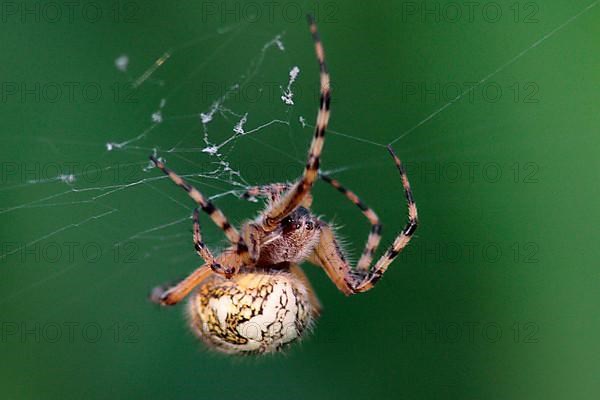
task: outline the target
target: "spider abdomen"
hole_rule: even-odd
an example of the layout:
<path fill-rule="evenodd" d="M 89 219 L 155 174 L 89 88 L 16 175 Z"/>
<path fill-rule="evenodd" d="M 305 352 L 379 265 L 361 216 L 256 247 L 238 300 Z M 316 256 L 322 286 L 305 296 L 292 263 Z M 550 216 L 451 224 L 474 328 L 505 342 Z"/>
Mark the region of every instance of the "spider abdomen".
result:
<path fill-rule="evenodd" d="M 278 351 L 285 345 L 299 339 L 312 322 L 311 307 L 307 291 L 303 284 L 290 273 L 277 271 L 256 272 L 236 275 L 231 280 L 216 276 L 204 282 L 190 300 L 188 310 L 192 329 L 205 343 L 216 350 L 227 353 L 266 353 Z"/>

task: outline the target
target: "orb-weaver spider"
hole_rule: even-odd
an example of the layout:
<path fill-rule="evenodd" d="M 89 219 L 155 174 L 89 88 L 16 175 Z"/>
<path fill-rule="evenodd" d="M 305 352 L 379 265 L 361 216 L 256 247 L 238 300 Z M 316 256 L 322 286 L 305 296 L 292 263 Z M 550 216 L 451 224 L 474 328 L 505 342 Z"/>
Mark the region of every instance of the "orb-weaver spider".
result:
<path fill-rule="evenodd" d="M 325 61 L 324 51 L 313 18 L 308 16 L 309 23 L 320 68 L 320 103 L 313 137 L 302 177 L 295 184 L 275 184 L 247 189 L 243 197 L 263 197 L 267 199 L 267 207 L 255 220 L 244 223 L 239 232 L 228 221 L 224 214 L 196 189 L 154 157 L 150 157 L 154 164 L 187 192 L 198 205 L 193 214 L 193 239 L 196 251 L 206 262 L 177 285 L 166 289 L 157 287 L 152 294 L 152 300 L 162 305 L 173 305 L 179 302 L 194 289 L 198 288 L 191 298 L 188 309 L 192 330 L 210 347 L 223 352 L 240 354 L 273 352 L 300 337 L 320 313 L 320 304 L 307 278 L 298 264 L 306 260 L 323 268 L 338 289 L 347 295 L 363 292 L 372 288 L 401 250 L 407 245 L 417 226 L 417 211 L 408 180 L 402 164 L 389 145 L 388 149 L 399 171 L 408 204 L 409 221 L 382 257 L 370 268 L 372 259 L 381 239 L 381 225 L 376 214 L 352 192 L 346 189 L 337 181 L 319 173 L 319 162 L 330 113 L 330 80 Z M 310 212 L 312 197 L 310 191 L 319 176 L 356 204 L 371 223 L 371 230 L 362 255 L 355 268 L 350 267 L 341 250 L 332 228 Z M 223 230 L 231 245 L 217 256 L 213 255 L 202 240 L 199 222 L 200 208 Z"/>

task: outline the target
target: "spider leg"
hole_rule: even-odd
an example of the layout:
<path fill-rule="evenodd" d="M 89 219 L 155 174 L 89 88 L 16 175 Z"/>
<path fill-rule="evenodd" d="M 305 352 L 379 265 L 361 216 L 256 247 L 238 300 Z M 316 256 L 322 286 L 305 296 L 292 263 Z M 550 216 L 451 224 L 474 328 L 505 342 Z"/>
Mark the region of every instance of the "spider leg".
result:
<path fill-rule="evenodd" d="M 208 262 L 195 270 L 184 279 L 174 286 L 167 288 L 163 286 L 154 288 L 149 298 L 155 303 L 166 306 L 175 305 L 185 298 L 194 288 L 215 273 Z M 239 269 L 246 261 L 234 251 L 226 251 L 216 258 L 216 262 L 221 265 L 227 265 L 232 266 L 235 275 Z"/>
<path fill-rule="evenodd" d="M 193 214 L 193 238 L 194 246 L 199 256 L 203 258 L 204 260 L 210 267 L 214 272 L 230 277 L 235 272 L 236 272 L 235 268 L 229 267 L 224 267 L 218 263 L 210 250 L 203 241 L 202 238 L 199 220 L 199 207 L 195 207 Z"/>
<path fill-rule="evenodd" d="M 168 168 L 161 162 L 151 155 L 150 160 L 166 175 L 176 184 L 186 190 L 191 198 L 199 205 L 200 209 L 210 216 L 214 223 L 223 230 L 228 239 L 237 249 L 238 254 L 248 257 L 248 248 L 238 232 L 229 222 L 223 213 L 209 200 L 204 197 L 199 191 L 184 180 L 184 179 Z"/>
<path fill-rule="evenodd" d="M 247 243 L 248 249 L 249 263 L 247 264 L 254 265 L 258 261 L 260 253 L 260 243 L 262 228 L 261 230 L 260 226 L 253 222 L 250 222 L 245 224 L 242 228 L 242 234 L 244 242 Z"/>
<path fill-rule="evenodd" d="M 400 173 L 408 205 L 409 221 L 395 239 L 393 243 L 370 270 L 356 270 L 352 269 L 342 253 L 332 230 L 327 224 L 322 223 L 319 243 L 310 259 L 311 262 L 323 267 L 327 274 L 340 291 L 348 295 L 363 292 L 372 288 L 385 272 L 390 264 L 409 242 L 418 224 L 417 210 L 407 176 L 400 160 L 394 153 L 392 148 L 388 145 L 388 149 L 392 156 Z"/>
<path fill-rule="evenodd" d="M 292 185 L 288 183 L 274 183 L 269 185 L 257 186 L 249 187 L 243 194 L 242 192 L 241 198 L 246 199 L 250 199 L 258 197 L 267 198 L 271 203 L 278 201 L 285 192 L 290 189 Z M 309 208 L 312 203 L 312 197 L 310 193 L 308 193 L 299 205 Z"/>
<path fill-rule="evenodd" d="M 361 256 L 356 266 L 357 269 L 364 270 L 368 268 L 371 263 L 373 256 L 377 249 L 381 239 L 382 226 L 375 212 L 361 201 L 359 197 L 353 192 L 344 187 L 336 180 L 324 174 L 319 174 L 321 178 L 347 197 L 350 201 L 358 207 L 367 218 L 371 224 L 371 230 Z"/>
<path fill-rule="evenodd" d="M 320 104 L 316 120 L 314 134 L 308 154 L 308 159 L 301 179 L 284 195 L 277 201 L 271 205 L 263 219 L 263 224 L 267 230 L 275 229 L 278 223 L 298 207 L 309 193 L 318 175 L 319 163 L 324 141 L 325 132 L 327 127 L 330 114 L 330 79 L 325 60 L 324 50 L 313 17 L 309 15 L 308 20 L 315 47 L 315 50 L 320 70 Z"/>
<path fill-rule="evenodd" d="M 170 288 L 166 289 L 163 287 L 158 287 L 154 288 L 150 296 L 151 301 L 157 304 L 168 306 L 175 305 L 185 298 L 196 286 L 211 275 L 212 271 L 211 267 L 207 264 L 205 264 L 198 268 L 187 277 L 176 285 Z"/>
<path fill-rule="evenodd" d="M 273 183 L 273 184 L 249 187 L 240 197 L 244 199 L 249 199 L 257 197 L 269 198 L 273 201 L 278 199 L 281 195 L 291 187 L 291 184 L 287 183 Z"/>

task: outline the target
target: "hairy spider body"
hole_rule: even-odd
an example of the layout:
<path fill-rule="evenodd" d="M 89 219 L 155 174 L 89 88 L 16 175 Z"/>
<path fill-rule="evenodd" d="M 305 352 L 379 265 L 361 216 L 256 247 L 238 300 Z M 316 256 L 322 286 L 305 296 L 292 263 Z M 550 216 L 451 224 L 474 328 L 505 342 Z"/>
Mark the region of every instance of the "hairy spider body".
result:
<path fill-rule="evenodd" d="M 156 287 L 151 297 L 154 302 L 163 305 L 175 305 L 196 289 L 187 308 L 192 329 L 210 348 L 230 354 L 273 353 L 302 336 L 320 314 L 321 306 L 305 274 L 298 264 L 307 261 L 322 268 L 341 292 L 350 295 L 370 290 L 383 275 L 393 260 L 409 242 L 417 226 L 417 209 L 404 168 L 392 148 L 387 146 L 399 172 L 408 205 L 408 222 L 386 251 L 371 268 L 371 262 L 380 242 L 382 226 L 376 214 L 359 199 L 357 195 L 343 187 L 338 181 L 319 173 L 319 164 L 329 117 L 330 98 L 329 75 L 325 62 L 324 53 L 313 18 L 308 16 L 320 70 L 321 97 L 315 129 L 304 171 L 300 179 L 292 184 L 277 183 L 248 189 L 241 198 L 263 197 L 267 200 L 267 207 L 255 220 L 244 223 L 239 232 L 218 208 L 195 188 L 153 156 L 149 156 L 153 163 L 176 184 L 184 189 L 198 205 L 193 214 L 193 238 L 195 249 L 205 263 L 176 285 L 169 288 Z M 360 209 L 371 224 L 371 229 L 361 257 L 354 268 L 347 261 L 329 224 L 311 213 L 312 196 L 310 192 L 314 183 L 319 177 L 343 194 Z M 200 210 L 206 213 L 224 232 L 231 245 L 215 257 L 202 240 L 199 219 Z"/>

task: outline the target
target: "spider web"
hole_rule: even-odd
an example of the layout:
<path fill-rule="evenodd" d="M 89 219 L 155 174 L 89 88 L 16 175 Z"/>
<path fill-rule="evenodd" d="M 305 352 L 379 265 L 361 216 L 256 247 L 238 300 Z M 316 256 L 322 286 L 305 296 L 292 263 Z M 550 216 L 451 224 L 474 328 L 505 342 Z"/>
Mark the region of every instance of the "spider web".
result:
<path fill-rule="evenodd" d="M 73 221 L 49 221 L 50 230 L 28 229 L 14 246 L 1 249 L 0 260 L 8 264 L 19 264 L 23 250 L 65 234 L 97 238 L 99 232 L 110 233 L 114 249 L 134 241 L 140 245 L 135 264 L 121 265 L 97 275 L 95 286 L 100 286 L 126 273 L 129 269 L 161 254 L 160 264 L 170 276 L 169 266 L 184 263 L 193 265 L 194 253 L 182 255 L 175 251 L 165 253 L 165 249 L 174 249 L 191 240 L 190 226 L 191 201 L 183 201 L 177 188 L 148 161 L 148 154 L 155 155 L 214 200 L 225 198 L 235 199 L 249 186 L 294 178 L 289 174 L 249 176 L 247 164 L 234 165 L 231 158 L 247 157 L 246 146 L 267 151 L 275 158 L 283 159 L 298 172 L 302 170 L 308 141 L 311 135 L 316 103 L 308 95 L 301 98 L 308 106 L 300 108 L 296 88 L 301 80 L 317 83 L 317 73 L 313 62 L 301 63 L 289 56 L 285 31 L 267 33 L 258 45 L 236 55 L 235 67 L 220 72 L 224 77 L 215 95 L 197 104 L 186 94 L 191 83 L 203 82 L 216 59 L 225 52 L 244 45 L 243 36 L 252 28 L 245 24 L 235 24 L 161 52 L 150 65 L 140 69 L 138 60 L 125 53 L 114 60 L 114 67 L 144 101 L 140 104 L 142 127 L 134 133 L 109 132 L 102 143 L 71 143 L 87 147 L 97 163 L 82 172 L 64 173 L 7 184 L 0 191 L 5 194 L 22 193 L 27 200 L 4 205 L 0 212 L 4 224 L 12 223 L 26 211 L 35 210 L 47 213 L 66 208 L 73 214 Z M 450 108 L 473 90 L 512 65 L 598 4 L 596 0 L 478 80 L 476 84 L 422 118 L 418 122 L 383 144 L 362 136 L 336 130 L 334 121 L 328 133 L 359 143 L 380 148 L 393 144 L 413 133 Z M 40 276 L 0 297 L 0 305 L 12 302 L 35 289 L 82 267 L 83 263 L 75 262 Z M 123 199 L 131 196 L 157 199 L 157 212 L 145 218 L 141 229 L 127 231 L 128 217 L 137 207 Z M 163 80 L 163 70 L 181 61 L 199 49 L 208 49 L 204 59 L 175 82 Z M 250 103 L 240 93 L 251 86 L 259 93 L 274 92 L 272 99 Z M 159 216 L 160 207 L 172 207 L 177 211 L 168 213 L 172 217 Z M 83 178 L 92 173 L 104 178 L 94 184 Z M 123 170 L 129 171 L 128 175 L 110 179 L 104 177 Z M 349 163 L 330 173 L 364 166 Z M 264 161 L 254 153 L 255 163 Z"/>

